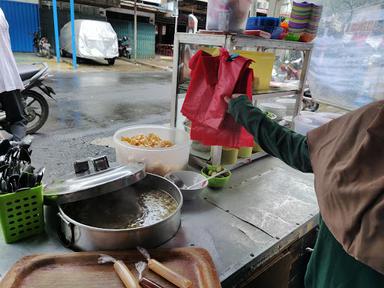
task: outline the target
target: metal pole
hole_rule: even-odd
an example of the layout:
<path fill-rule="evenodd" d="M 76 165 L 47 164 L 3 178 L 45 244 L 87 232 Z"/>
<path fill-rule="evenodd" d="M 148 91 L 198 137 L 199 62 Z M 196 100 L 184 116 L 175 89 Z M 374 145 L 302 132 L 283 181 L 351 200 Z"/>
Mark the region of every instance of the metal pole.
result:
<path fill-rule="evenodd" d="M 52 4 L 53 6 L 53 15 L 54 29 L 55 39 L 55 43 L 56 59 L 57 63 L 60 63 L 60 53 L 59 34 L 58 24 L 57 5 L 57 1 L 55 0 L 53 0 Z"/>
<path fill-rule="evenodd" d="M 175 35 L 178 31 L 178 17 L 179 13 L 178 6 L 178 0 L 175 0 L 174 3 L 174 12 L 173 12 L 175 19 L 175 26 L 174 33 Z"/>
<path fill-rule="evenodd" d="M 175 33 L 174 39 L 173 54 L 173 70 L 172 79 L 172 83 L 171 110 L 171 123 L 172 127 L 177 127 L 178 107 L 178 102 L 179 98 L 178 93 L 178 84 L 179 76 L 178 78 L 179 70 L 179 60 L 180 46 L 179 44 L 180 42 L 178 37 Z"/>
<path fill-rule="evenodd" d="M 305 87 L 309 65 L 312 53 L 312 49 L 307 51 L 303 51 L 304 55 L 304 59 L 301 72 L 298 93 L 295 107 L 294 116 L 298 115 L 301 109 L 302 101 L 304 94 Z"/>
<path fill-rule="evenodd" d="M 137 57 L 137 0 L 135 0 L 134 3 L 134 59 L 136 63 Z"/>
<path fill-rule="evenodd" d="M 257 16 L 257 5 L 258 1 L 257 0 L 253 0 L 251 4 L 250 15 L 251 16 Z"/>
<path fill-rule="evenodd" d="M 72 61 L 73 69 L 76 69 L 77 67 L 77 56 L 76 58 L 77 53 L 76 48 L 75 29 L 75 21 L 74 4 L 74 0 L 70 0 L 70 17 L 71 23 L 72 49 Z"/>
<path fill-rule="evenodd" d="M 281 4 L 282 0 L 270 0 L 269 3 L 268 16 L 275 17 L 279 17 L 280 15 Z"/>

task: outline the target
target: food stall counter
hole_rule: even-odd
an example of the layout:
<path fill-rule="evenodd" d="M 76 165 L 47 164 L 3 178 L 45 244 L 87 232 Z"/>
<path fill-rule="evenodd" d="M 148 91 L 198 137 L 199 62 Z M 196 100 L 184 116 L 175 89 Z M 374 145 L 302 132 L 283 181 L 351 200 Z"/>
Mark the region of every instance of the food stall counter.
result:
<path fill-rule="evenodd" d="M 296 265 L 305 265 L 302 256 L 307 257 L 305 249 L 313 244 L 315 237 L 317 223 L 318 207 L 313 186 L 313 175 L 299 172 L 292 169 L 279 160 L 269 157 L 265 157 L 257 161 L 233 171 L 232 179 L 224 189 L 218 190 L 206 189 L 199 198 L 192 201 L 185 201 L 182 210 L 182 219 L 181 226 L 175 237 L 161 246 L 165 248 L 192 246 L 201 247 L 208 250 L 214 261 L 223 287 L 251 287 L 262 278 L 267 276 L 266 271 L 273 269 L 282 269 L 280 281 L 291 281 L 283 277 L 293 277 Z M 50 225 L 46 225 L 47 233 L 12 244 L 6 244 L 0 241 L 0 273 L 3 277 L 14 263 L 24 256 L 41 253 L 63 253 L 72 251 L 62 246 Z"/>

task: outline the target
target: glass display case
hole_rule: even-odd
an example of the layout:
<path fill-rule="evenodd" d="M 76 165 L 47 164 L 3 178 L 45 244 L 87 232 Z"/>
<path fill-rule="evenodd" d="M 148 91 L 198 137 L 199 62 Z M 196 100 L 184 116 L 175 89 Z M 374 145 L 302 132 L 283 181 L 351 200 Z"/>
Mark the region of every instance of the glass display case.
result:
<path fill-rule="evenodd" d="M 237 53 L 260 64 L 253 66 L 254 72 L 259 78 L 253 89 L 253 104 L 266 111 L 272 110 L 280 124 L 288 126 L 292 125 L 292 119 L 300 110 L 305 87 L 307 71 L 313 45 L 309 43 L 265 39 L 242 35 L 224 34 L 209 34 L 199 33 L 195 34 L 175 33 L 174 50 L 171 107 L 171 123 L 175 127 L 189 131 L 189 121 L 180 113 L 190 80 L 190 72 L 188 66 L 189 60 L 200 48 L 215 56 L 221 46 L 231 52 Z M 200 166 L 210 163 L 216 165 L 221 163 L 222 147 L 218 146 L 206 147 L 193 141 L 191 152 L 191 159 Z M 250 157 L 239 159 L 236 163 L 226 168 L 234 169 L 266 155 L 263 151 L 255 149 Z"/>

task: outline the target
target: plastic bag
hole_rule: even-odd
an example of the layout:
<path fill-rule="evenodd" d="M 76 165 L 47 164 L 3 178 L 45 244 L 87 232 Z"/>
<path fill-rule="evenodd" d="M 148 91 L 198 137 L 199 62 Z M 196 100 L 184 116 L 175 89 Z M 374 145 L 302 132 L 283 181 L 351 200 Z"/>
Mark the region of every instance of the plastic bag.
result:
<path fill-rule="evenodd" d="M 242 126 L 236 123 L 231 115 L 226 115 L 224 123 L 222 129 L 215 129 L 193 122 L 191 128 L 191 139 L 199 142 L 207 146 L 223 146 L 232 148 L 247 147 L 251 147 L 254 145 L 254 141 L 253 136 L 246 131 Z"/>
<path fill-rule="evenodd" d="M 220 63 L 217 78 L 217 82 L 214 93 L 210 102 L 204 118 L 204 124 L 212 128 L 216 129 L 220 128 L 224 120 L 228 106 L 224 99 L 225 96 L 231 95 L 234 93 L 245 93 L 250 92 L 252 96 L 252 85 L 247 87 L 248 84 L 252 84 L 253 78 L 248 79 L 249 66 L 252 61 L 246 58 L 237 55 L 231 56 L 226 50 L 222 49 L 220 56 Z M 235 92 L 235 86 L 239 90 Z M 246 82 L 242 80 L 246 78 Z M 239 81 L 240 85 L 236 85 Z"/>
<path fill-rule="evenodd" d="M 220 56 L 217 57 L 211 56 L 207 53 L 200 50 L 192 58 L 189 65 L 192 71 L 191 76 L 191 80 L 181 112 L 186 117 L 191 121 L 195 121 L 215 129 L 219 128 L 223 122 L 227 107 L 224 97 L 235 93 L 235 87 L 241 77 L 248 76 L 248 71 L 251 60 L 237 55 L 232 57 L 225 49 L 220 49 Z M 252 93 L 252 86 L 247 84 L 252 84 L 252 78 L 247 82 L 241 82 L 244 87 L 240 88 L 239 93 Z"/>
<path fill-rule="evenodd" d="M 237 93 L 247 94 L 250 99 L 252 98 L 252 89 L 253 73 L 249 66 L 251 61 L 245 58 L 236 56 L 232 58 L 226 50 L 222 49 L 219 57 L 207 56 L 210 54 L 200 51 L 191 59 L 190 66 L 192 70 L 191 77 L 191 82 L 181 111 L 188 119 L 192 121 L 191 136 L 191 140 L 196 140 L 205 145 L 214 145 L 232 147 L 248 146 L 253 147 L 253 137 L 247 131 L 234 121 L 231 115 L 227 114 L 228 104 L 224 101 L 224 97 Z"/>
<path fill-rule="evenodd" d="M 207 111 L 211 97 L 214 93 L 217 81 L 217 77 L 220 61 L 220 57 L 215 57 L 201 50 L 199 50 L 191 59 L 189 63 L 189 67 L 191 70 L 191 81 L 181 110 L 182 114 L 190 120 L 195 122 L 204 123 L 205 115 L 204 111 Z"/>

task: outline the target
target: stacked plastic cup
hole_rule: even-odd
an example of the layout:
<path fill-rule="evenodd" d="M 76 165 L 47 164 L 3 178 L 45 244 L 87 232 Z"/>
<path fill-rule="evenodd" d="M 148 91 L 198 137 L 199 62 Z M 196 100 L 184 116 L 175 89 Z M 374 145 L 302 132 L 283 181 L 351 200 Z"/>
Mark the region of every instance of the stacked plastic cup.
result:
<path fill-rule="evenodd" d="M 295 41 L 299 40 L 301 34 L 304 33 L 310 21 L 312 9 L 312 4 L 307 2 L 303 2 L 301 3 L 297 2 L 293 2 L 292 10 L 289 22 L 288 30 L 288 34 L 289 40 L 295 40 Z"/>
<path fill-rule="evenodd" d="M 322 6 L 317 5 L 313 4 L 312 6 L 312 10 L 310 19 L 308 25 L 308 26 L 305 31 L 305 32 L 316 35 L 317 33 L 320 20 L 322 12 Z"/>
<path fill-rule="evenodd" d="M 322 10 L 322 6 L 316 5 L 312 3 L 304 2 L 293 2 L 292 10 L 289 22 L 288 29 L 288 34 L 286 40 L 298 41 L 299 40 L 306 42 L 312 41 L 317 34 L 318 26 L 320 21 Z"/>

